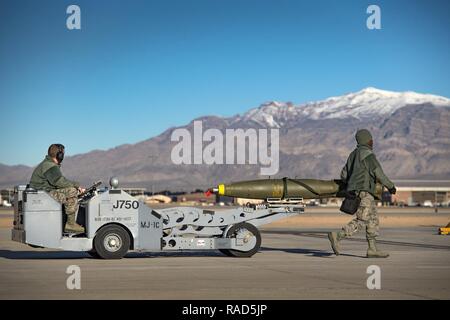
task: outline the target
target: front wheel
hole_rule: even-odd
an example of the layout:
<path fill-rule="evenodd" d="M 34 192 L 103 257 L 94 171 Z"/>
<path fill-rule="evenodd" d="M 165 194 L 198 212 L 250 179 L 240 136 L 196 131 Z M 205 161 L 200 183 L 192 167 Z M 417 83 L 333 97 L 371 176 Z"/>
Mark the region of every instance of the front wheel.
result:
<path fill-rule="evenodd" d="M 254 225 L 247 223 L 243 222 L 232 226 L 228 231 L 226 235 L 227 238 L 241 238 L 245 242 L 249 240 L 253 235 L 256 239 L 255 245 L 251 249 L 247 251 L 241 251 L 234 249 L 220 249 L 219 251 L 228 256 L 233 257 L 250 257 L 257 253 L 260 248 L 261 244 L 261 236 L 259 231 Z"/>
<path fill-rule="evenodd" d="M 87 253 L 93 258 L 101 258 L 97 252 L 96 253 L 95 249 L 91 249 L 90 251 L 86 251 L 86 253 Z"/>
<path fill-rule="evenodd" d="M 109 225 L 100 229 L 94 239 L 94 249 L 96 253 L 100 257 L 104 259 L 120 259 L 127 253 L 130 246 L 130 237 L 127 231 L 123 227 L 116 225 Z"/>

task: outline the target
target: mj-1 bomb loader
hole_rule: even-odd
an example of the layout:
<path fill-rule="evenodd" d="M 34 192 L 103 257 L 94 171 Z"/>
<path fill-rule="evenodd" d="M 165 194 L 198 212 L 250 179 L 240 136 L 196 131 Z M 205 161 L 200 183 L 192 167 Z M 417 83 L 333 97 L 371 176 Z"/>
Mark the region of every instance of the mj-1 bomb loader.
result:
<path fill-rule="evenodd" d="M 304 213 L 304 199 L 331 197 L 344 197 L 345 187 L 340 180 L 288 179 L 267 179 L 221 184 L 208 191 L 219 195 L 266 200 L 260 204 L 249 204 L 245 206 L 218 211 L 191 207 L 177 207 L 154 210 L 119 188 L 117 179 L 113 177 L 110 181 L 111 189 L 97 190 L 101 183 L 96 183 L 79 196 L 80 209 L 77 216 L 77 223 L 85 227 L 85 233 L 81 234 L 64 233 L 63 206 L 45 192 L 34 190 L 25 186 L 17 186 L 14 190 L 14 225 L 12 231 L 12 239 L 36 247 L 52 248 L 73 251 L 86 251 L 92 256 L 107 259 L 121 259 L 129 250 L 144 251 L 206 250 L 218 250 L 228 256 L 241 257 L 251 257 L 259 250 L 261 243 L 261 236 L 257 227 L 280 219 Z M 382 186 L 377 184 L 377 196 L 381 198 Z"/>
<path fill-rule="evenodd" d="M 14 190 L 14 225 L 12 231 L 12 239 L 32 246 L 59 249 L 71 251 L 86 251 L 92 256 L 107 259 L 121 259 L 129 250 L 144 251 L 205 250 L 219 250 L 228 256 L 241 257 L 251 257 L 259 250 L 261 243 L 261 236 L 257 227 L 284 218 L 300 214 L 305 211 L 301 198 L 296 201 L 279 201 L 222 210 L 208 210 L 191 207 L 179 207 L 160 209 L 151 208 L 119 188 L 117 179 L 110 179 L 111 189 L 98 190 L 99 182 L 86 190 L 79 198 L 80 207 L 77 217 L 77 223 L 85 227 L 85 233 L 81 234 L 64 233 L 64 222 L 63 206 L 52 198 L 48 193 L 31 189 L 26 186 L 17 186 Z"/>

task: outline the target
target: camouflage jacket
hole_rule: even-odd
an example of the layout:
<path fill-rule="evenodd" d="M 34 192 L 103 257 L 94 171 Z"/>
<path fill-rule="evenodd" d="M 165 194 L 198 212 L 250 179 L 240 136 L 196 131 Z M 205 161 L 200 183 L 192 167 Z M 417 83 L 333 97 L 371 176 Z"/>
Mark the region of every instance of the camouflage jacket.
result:
<path fill-rule="evenodd" d="M 39 190 L 49 191 L 57 189 L 72 187 L 78 188 L 80 183 L 68 180 L 62 174 L 59 165 L 53 162 L 49 156 L 46 156 L 44 160 L 34 169 L 30 182 L 30 187 Z"/>
<path fill-rule="evenodd" d="M 347 185 L 347 191 L 366 191 L 375 196 L 375 187 L 377 181 L 389 189 L 395 186 L 384 173 L 380 164 L 369 146 L 363 145 L 358 145 L 356 149 L 351 152 L 344 167 L 341 172 L 341 178 Z"/>

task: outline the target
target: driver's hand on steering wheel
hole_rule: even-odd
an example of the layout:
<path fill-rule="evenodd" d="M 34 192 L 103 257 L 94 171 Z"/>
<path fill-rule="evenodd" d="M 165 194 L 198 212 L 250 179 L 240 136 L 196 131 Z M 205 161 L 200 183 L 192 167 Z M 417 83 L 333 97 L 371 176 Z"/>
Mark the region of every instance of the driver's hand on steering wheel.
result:
<path fill-rule="evenodd" d="M 78 187 L 78 190 L 80 194 L 84 193 L 86 189 L 81 187 Z"/>

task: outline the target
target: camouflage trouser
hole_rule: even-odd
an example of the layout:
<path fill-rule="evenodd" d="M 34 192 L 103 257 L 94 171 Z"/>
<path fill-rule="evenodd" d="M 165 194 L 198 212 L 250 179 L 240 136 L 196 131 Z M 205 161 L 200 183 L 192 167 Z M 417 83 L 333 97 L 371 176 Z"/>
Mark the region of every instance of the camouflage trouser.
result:
<path fill-rule="evenodd" d="M 366 237 L 368 240 L 375 239 L 379 234 L 379 221 L 375 205 L 374 197 L 368 192 L 362 191 L 360 194 L 361 202 L 357 212 L 356 213 L 356 217 L 345 226 L 341 229 L 345 232 L 346 237 L 350 237 L 359 231 L 365 228 L 366 232 Z"/>
<path fill-rule="evenodd" d="M 65 188 L 53 190 L 48 193 L 57 201 L 65 206 L 65 210 L 67 215 L 74 214 L 76 214 L 78 210 L 78 198 L 77 200 L 78 191 L 76 188 L 72 187 L 68 188 Z"/>

